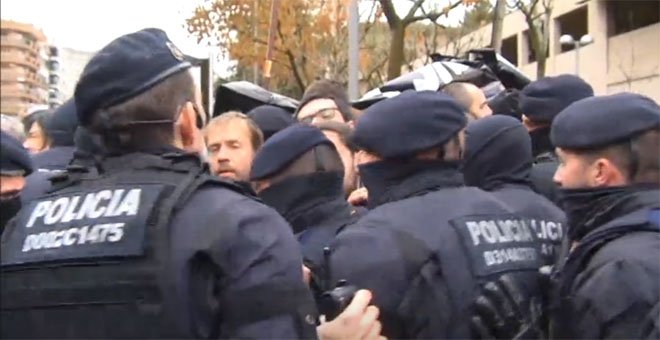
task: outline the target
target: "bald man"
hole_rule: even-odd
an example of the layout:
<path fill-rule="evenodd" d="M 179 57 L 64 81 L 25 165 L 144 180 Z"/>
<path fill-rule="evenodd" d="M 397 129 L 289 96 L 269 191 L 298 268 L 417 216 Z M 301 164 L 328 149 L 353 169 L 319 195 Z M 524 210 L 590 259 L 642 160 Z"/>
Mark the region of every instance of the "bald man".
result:
<path fill-rule="evenodd" d="M 454 82 L 456 83 L 451 83 L 444 87 L 442 91 L 446 93 L 458 101 L 463 107 L 467 115 L 472 121 L 492 115 L 492 111 L 482 90 L 473 84 L 464 82 Z"/>

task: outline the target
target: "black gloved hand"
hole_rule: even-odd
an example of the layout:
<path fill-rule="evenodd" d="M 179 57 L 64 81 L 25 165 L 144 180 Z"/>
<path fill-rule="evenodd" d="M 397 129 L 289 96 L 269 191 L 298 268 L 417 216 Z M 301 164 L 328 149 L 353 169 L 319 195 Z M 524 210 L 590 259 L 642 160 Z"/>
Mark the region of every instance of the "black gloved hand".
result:
<path fill-rule="evenodd" d="M 471 319 L 471 325 L 475 337 L 482 339 L 534 339 L 543 338 L 544 334 L 541 328 L 542 310 L 540 302 L 536 299 L 531 300 L 529 296 L 510 274 L 504 274 L 493 282 L 489 282 L 483 286 L 482 293 L 474 302 L 475 315 Z"/>

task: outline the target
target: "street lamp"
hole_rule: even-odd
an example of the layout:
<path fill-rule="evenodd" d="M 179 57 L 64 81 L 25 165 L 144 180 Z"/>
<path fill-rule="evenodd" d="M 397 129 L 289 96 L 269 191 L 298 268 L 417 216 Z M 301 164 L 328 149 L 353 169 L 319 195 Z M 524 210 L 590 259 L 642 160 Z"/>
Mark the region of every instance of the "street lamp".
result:
<path fill-rule="evenodd" d="M 580 47 L 593 43 L 593 38 L 588 34 L 583 35 L 579 40 L 575 40 L 572 35 L 567 34 L 560 36 L 560 44 L 566 46 L 574 46 L 575 50 L 575 74 L 579 76 L 579 53 Z"/>

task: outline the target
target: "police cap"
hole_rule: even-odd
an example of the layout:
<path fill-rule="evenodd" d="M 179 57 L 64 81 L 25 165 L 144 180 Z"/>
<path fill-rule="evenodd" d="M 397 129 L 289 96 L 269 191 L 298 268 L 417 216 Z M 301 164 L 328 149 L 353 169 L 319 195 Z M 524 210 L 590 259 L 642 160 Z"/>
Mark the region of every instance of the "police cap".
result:
<path fill-rule="evenodd" d="M 553 144 L 557 147 L 569 149 L 591 149 L 603 147 L 627 140 L 644 131 L 660 128 L 660 108 L 656 102 L 649 98 L 641 95 L 629 93 L 620 93 L 612 95 L 587 98 L 571 104 L 556 117 L 551 127 L 551 137 Z"/>
<path fill-rule="evenodd" d="M 149 28 L 119 37 L 100 50 L 89 62 L 85 67 L 75 88 L 75 102 L 80 123 L 84 126 L 89 124 L 91 115 L 95 112 L 124 102 L 141 94 L 171 76 L 192 67 L 197 61 L 190 57 L 186 56 L 172 43 L 165 32 L 159 29 Z"/>
<path fill-rule="evenodd" d="M 50 117 L 46 122 L 45 127 L 47 134 L 51 140 L 51 146 L 74 146 L 74 138 L 75 132 L 78 126 L 78 118 L 74 100 L 73 98 L 68 100 L 63 104 L 56 108 Z"/>
<path fill-rule="evenodd" d="M 252 167 L 250 177 L 251 180 L 257 180 L 264 179 L 276 174 L 282 170 L 301 155 L 318 145 L 325 144 L 335 147 L 331 141 L 325 137 L 321 130 L 313 126 L 305 124 L 295 124 L 280 131 L 267 140 L 255 156 Z"/>
<path fill-rule="evenodd" d="M 542 78 L 527 85 L 520 93 L 519 98 L 520 108 L 523 114 L 532 121 L 542 123 L 551 123 L 558 113 L 574 102 L 594 95 L 592 87 L 579 77 L 572 75 L 565 74 L 560 76 Z"/>
<path fill-rule="evenodd" d="M 409 156 L 421 151 L 444 144 L 465 127 L 467 120 L 463 109 L 459 103 L 449 96 L 443 93 L 432 91 L 405 91 L 398 96 L 375 103 L 363 112 L 357 122 L 351 141 L 359 148 L 375 153 L 384 158 L 395 158 Z"/>
<path fill-rule="evenodd" d="M 265 141 L 267 140 L 273 135 L 291 125 L 295 124 L 295 121 L 288 110 L 272 105 L 262 105 L 250 110 L 247 114 L 248 117 L 253 120 L 263 133 Z"/>
<path fill-rule="evenodd" d="M 33 170 L 32 160 L 28 152 L 16 138 L 4 131 L 0 131 L 0 174 L 10 176 L 29 175 Z"/>

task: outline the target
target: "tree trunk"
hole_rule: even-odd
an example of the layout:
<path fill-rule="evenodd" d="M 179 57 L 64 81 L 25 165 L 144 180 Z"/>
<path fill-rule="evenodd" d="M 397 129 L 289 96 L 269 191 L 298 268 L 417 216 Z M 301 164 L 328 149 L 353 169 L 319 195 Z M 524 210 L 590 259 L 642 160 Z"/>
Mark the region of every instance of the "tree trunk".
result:
<path fill-rule="evenodd" d="M 388 80 L 391 80 L 401 75 L 401 70 L 404 60 L 404 45 L 405 27 L 402 23 L 398 23 L 390 27 L 390 49 L 388 67 Z"/>
<path fill-rule="evenodd" d="M 547 60 L 544 53 L 541 57 L 537 58 L 537 79 L 539 79 L 545 77 L 546 67 L 546 62 Z"/>
<path fill-rule="evenodd" d="M 502 41 L 503 20 L 506 13 L 506 0 L 497 0 L 494 11 L 492 28 L 491 43 L 492 48 L 498 53 L 501 53 Z"/>

